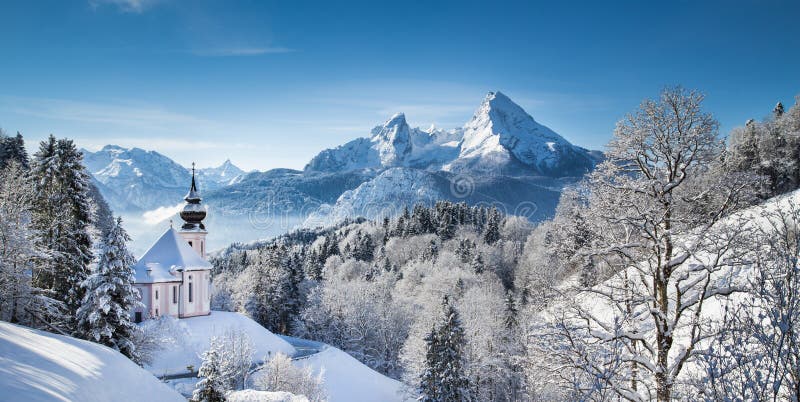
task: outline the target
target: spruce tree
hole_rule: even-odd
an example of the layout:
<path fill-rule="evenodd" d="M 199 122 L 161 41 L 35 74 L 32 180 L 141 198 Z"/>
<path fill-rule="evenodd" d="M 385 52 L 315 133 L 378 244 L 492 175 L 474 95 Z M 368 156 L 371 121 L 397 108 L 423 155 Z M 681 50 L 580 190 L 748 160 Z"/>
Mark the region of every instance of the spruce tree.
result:
<path fill-rule="evenodd" d="M 426 338 L 426 368 L 422 375 L 420 383 L 421 400 L 428 402 L 448 402 L 471 401 L 472 397 L 469 388 L 469 381 L 464 371 L 462 349 L 465 344 L 464 330 L 461 325 L 458 313 L 450 303 L 446 295 L 443 301 L 443 315 L 440 320 L 440 328 L 434 328 Z"/>
<path fill-rule="evenodd" d="M 122 226 L 122 219 L 118 218 L 101 245 L 99 259 L 95 270 L 82 284 L 86 294 L 77 313 L 79 335 L 84 338 L 113 348 L 132 359 L 136 359 L 136 352 L 132 339 L 138 327 L 130 321 L 130 313 L 140 302 L 139 292 L 133 285 L 135 259 L 125 246 L 130 239 Z"/>
<path fill-rule="evenodd" d="M 18 163 L 26 172 L 30 167 L 28 155 L 24 145 L 24 140 L 21 134 L 17 132 L 16 136 L 12 137 L 6 136 L 0 129 L 0 170 L 4 169 L 9 164 L 12 162 Z"/>
<path fill-rule="evenodd" d="M 485 268 L 485 264 L 482 257 L 481 253 L 477 252 L 471 262 L 471 267 L 474 273 L 477 274 L 481 274 L 484 272 Z"/>
<path fill-rule="evenodd" d="M 82 155 L 70 139 L 57 140 L 52 135 L 46 140 L 41 142 L 39 151 L 35 154 L 31 173 L 34 184 L 34 202 L 31 220 L 37 235 L 36 245 L 49 253 L 49 259 L 33 273 L 34 285 L 45 290 L 50 296 L 64 303 L 67 311 L 63 318 L 69 328 L 75 330 L 74 316 L 83 301 L 84 291 L 81 285 L 89 274 L 89 265 L 92 260 L 90 229 L 91 221 L 91 207 L 89 199 L 89 177 L 82 164 Z"/>
<path fill-rule="evenodd" d="M 784 107 L 782 103 L 780 102 L 778 102 L 775 107 L 773 111 L 774 115 L 777 117 L 781 117 L 784 113 Z"/>
<path fill-rule="evenodd" d="M 484 235 L 484 240 L 487 244 L 492 245 L 500 239 L 500 233 L 499 229 L 501 218 L 499 211 L 493 208 L 489 214 Z"/>

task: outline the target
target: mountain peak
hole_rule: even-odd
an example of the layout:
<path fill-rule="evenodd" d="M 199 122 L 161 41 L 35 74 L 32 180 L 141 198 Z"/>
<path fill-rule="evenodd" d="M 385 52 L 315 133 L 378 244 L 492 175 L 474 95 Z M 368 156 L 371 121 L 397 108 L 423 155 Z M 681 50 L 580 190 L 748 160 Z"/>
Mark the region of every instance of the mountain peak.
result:
<path fill-rule="evenodd" d="M 526 118 L 533 119 L 524 109 L 500 91 L 489 91 L 475 114 L 476 115 L 484 115 L 497 114 L 490 112 L 494 111 L 511 116 L 518 116 L 523 119 Z"/>
<path fill-rule="evenodd" d="M 464 136 L 459 157 L 469 162 L 470 166 L 474 165 L 490 167 L 519 163 L 541 173 L 554 173 L 563 174 L 562 170 L 571 169 L 581 173 L 593 167 L 593 160 L 577 150 L 565 139 L 549 128 L 536 122 L 525 110 L 501 92 L 494 91 L 488 93 L 470 121 L 464 126 Z"/>
<path fill-rule="evenodd" d="M 388 128 L 389 127 L 393 127 L 398 126 L 407 125 L 406 118 L 404 113 L 400 112 L 401 113 L 396 113 L 389 119 L 385 122 L 383 126 Z"/>

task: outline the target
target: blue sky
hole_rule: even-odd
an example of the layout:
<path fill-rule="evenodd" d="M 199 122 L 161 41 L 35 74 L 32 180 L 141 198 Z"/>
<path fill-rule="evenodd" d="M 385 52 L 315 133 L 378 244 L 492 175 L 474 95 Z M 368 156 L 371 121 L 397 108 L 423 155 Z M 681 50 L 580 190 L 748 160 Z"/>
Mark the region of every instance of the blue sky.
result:
<path fill-rule="evenodd" d="M 664 85 L 680 84 L 707 93 L 707 108 L 721 121 L 723 134 L 748 119 L 766 116 L 778 100 L 789 106 L 800 91 L 800 3 L 796 1 L 670 1 L 572 2 L 436 1 L 377 2 L 113 0 L 0 2 L 0 127 L 9 132 L 21 131 L 32 146 L 48 134 L 73 138 L 82 146 L 93 149 L 109 143 L 157 150 L 186 165 L 195 159 L 201 166 L 216 165 L 229 158 L 246 169 L 301 168 L 318 151 L 367 134 L 369 129 L 397 112 L 405 112 L 411 125 L 453 128 L 467 121 L 487 91 L 500 89 L 537 119 L 578 145 L 600 149 L 610 137 L 616 121 L 636 107 L 643 98 L 656 96 Z"/>

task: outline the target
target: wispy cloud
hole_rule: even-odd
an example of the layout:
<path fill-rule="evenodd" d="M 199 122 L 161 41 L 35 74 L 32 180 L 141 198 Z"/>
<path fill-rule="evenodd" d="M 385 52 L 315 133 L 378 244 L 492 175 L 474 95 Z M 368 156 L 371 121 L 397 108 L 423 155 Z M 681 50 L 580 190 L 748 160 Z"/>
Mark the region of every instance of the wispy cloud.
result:
<path fill-rule="evenodd" d="M 269 54 L 278 54 L 295 52 L 294 49 L 283 47 L 221 47 L 217 48 L 196 49 L 189 52 L 197 56 L 216 57 L 250 56 L 255 56 Z"/>
<path fill-rule="evenodd" d="M 103 5 L 108 5 L 116 7 L 121 11 L 127 13 L 135 13 L 139 14 L 149 9 L 163 0 L 89 0 L 89 5 L 93 8 L 97 8 Z"/>
<path fill-rule="evenodd" d="M 211 121 L 185 114 L 169 111 L 156 106 L 136 104 L 113 104 L 46 98 L 36 98 L 2 97 L 0 101 L 0 106 L 12 113 L 40 118 L 87 123 L 94 123 L 150 130 L 165 130 L 177 126 L 188 126 L 211 125 Z"/>

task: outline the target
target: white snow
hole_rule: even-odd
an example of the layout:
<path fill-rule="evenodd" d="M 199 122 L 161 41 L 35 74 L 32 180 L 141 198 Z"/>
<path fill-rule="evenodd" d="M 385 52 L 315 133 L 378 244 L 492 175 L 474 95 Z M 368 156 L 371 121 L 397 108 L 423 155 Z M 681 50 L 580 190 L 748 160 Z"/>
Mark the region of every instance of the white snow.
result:
<path fill-rule="evenodd" d="M 399 215 L 404 206 L 416 204 L 432 204 L 439 200 L 447 198 L 439 189 L 432 173 L 421 170 L 397 167 L 386 170 L 372 180 L 363 183 L 353 190 L 346 191 L 339 197 L 334 205 L 322 208 L 308 217 L 304 223 L 306 227 L 324 226 L 336 223 L 348 218 L 360 216 L 371 218 Z"/>
<path fill-rule="evenodd" d="M 559 162 L 560 156 L 557 150 L 573 148 L 571 144 L 562 137 L 547 127 L 538 123 L 518 105 L 500 92 L 490 92 L 472 118 L 464 127 L 464 137 L 459 158 L 464 159 L 472 159 L 494 154 L 505 155 L 511 154 L 522 162 L 533 167 L 544 168 L 550 167 Z"/>
<path fill-rule="evenodd" d="M 346 353 L 336 348 L 328 346 L 320 352 L 305 359 L 299 360 L 295 364 L 312 367 L 316 375 L 324 369 L 324 379 L 330 402 L 362 402 L 379 401 L 383 402 L 402 401 L 407 399 L 402 391 L 402 384 L 371 369 Z"/>
<path fill-rule="evenodd" d="M 279 337 L 275 335 L 251 319 L 239 313 L 217 311 L 213 311 L 210 315 L 206 316 L 187 318 L 177 320 L 178 332 L 175 336 L 175 344 L 166 346 L 161 352 L 157 353 L 154 361 L 145 367 L 152 373 L 159 376 L 167 374 L 178 374 L 187 372 L 187 366 L 192 365 L 195 372 L 200 366 L 201 362 L 200 355 L 209 348 L 211 338 L 216 335 L 222 335 L 228 330 L 242 330 L 247 334 L 255 346 L 254 363 L 263 361 L 266 355 L 273 355 L 279 352 L 292 356 L 295 352 L 295 348 Z M 146 321 L 140 325 L 154 325 L 153 321 Z"/>
<path fill-rule="evenodd" d="M 259 391 L 250 389 L 237 391 L 226 393 L 226 398 L 228 402 L 308 402 L 308 397 L 295 395 L 287 392 L 281 392 Z"/>
<path fill-rule="evenodd" d="M 121 354 L 107 347 L 86 341 L 36 330 L 0 321 L 0 401 L 80 401 L 84 402 L 127 401 L 186 401 L 183 397 Z"/>

